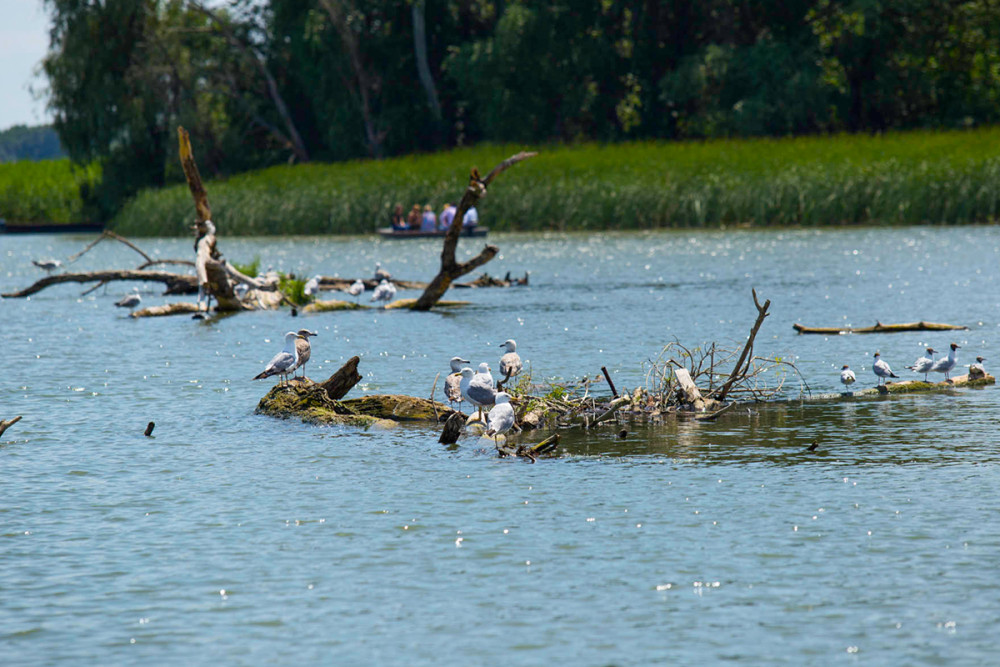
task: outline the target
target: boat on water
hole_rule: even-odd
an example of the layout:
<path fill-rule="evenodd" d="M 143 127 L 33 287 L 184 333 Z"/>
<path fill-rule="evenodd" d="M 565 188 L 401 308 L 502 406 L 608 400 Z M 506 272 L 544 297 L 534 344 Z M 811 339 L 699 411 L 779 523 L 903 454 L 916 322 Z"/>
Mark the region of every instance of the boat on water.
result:
<path fill-rule="evenodd" d="M 20 223 L 8 222 L 0 217 L 0 233 L 79 233 L 102 232 L 104 229 L 104 223 L 76 223 L 60 224 L 38 223 Z"/>
<path fill-rule="evenodd" d="M 443 238 L 446 234 L 448 230 L 422 231 L 418 229 L 396 230 L 391 227 L 383 227 L 376 230 L 378 234 L 384 238 L 408 239 L 427 238 Z M 488 227 L 478 226 L 462 229 L 460 236 L 465 237 L 485 237 L 488 232 Z"/>

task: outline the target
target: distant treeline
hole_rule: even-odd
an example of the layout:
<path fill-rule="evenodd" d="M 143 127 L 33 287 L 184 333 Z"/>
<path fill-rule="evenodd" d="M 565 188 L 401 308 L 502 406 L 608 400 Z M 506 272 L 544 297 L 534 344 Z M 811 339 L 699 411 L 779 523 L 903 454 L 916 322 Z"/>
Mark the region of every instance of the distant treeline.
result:
<path fill-rule="evenodd" d="M 67 158 L 56 160 L 20 160 L 16 162 L 0 163 L 0 218 L 13 223 L 26 223 L 59 224 L 85 222 L 90 220 L 84 211 L 84 198 L 100 181 L 101 175 L 100 168 L 95 164 L 82 167 L 73 166 Z"/>
<path fill-rule="evenodd" d="M 175 129 L 182 124 L 189 130 L 205 176 L 222 176 L 284 163 L 327 162 L 438 151 L 477 143 L 622 142 L 880 132 L 888 130 L 969 127 L 1000 122 L 1000 7 L 995 2 L 947 0 L 784 0 L 777 2 L 610 0 L 571 3 L 566 0 L 234 0 L 210 3 L 193 0 L 133 0 L 96 3 L 73 0 L 45 0 L 52 17 L 52 49 L 44 62 L 58 134 L 77 163 L 101 162 L 105 180 L 86 197 L 95 216 L 111 214 L 141 188 L 179 182 Z"/>
<path fill-rule="evenodd" d="M 996 221 L 1000 210 L 1000 128 L 963 131 L 894 133 L 882 136 L 850 135 L 772 139 L 648 142 L 539 147 L 539 155 L 502 174 L 479 208 L 481 223 L 495 230 L 588 230 L 692 227 L 855 224 L 966 223 Z M 525 145 L 483 145 L 429 155 L 338 163 L 279 166 L 206 183 L 216 222 L 223 235 L 367 233 L 387 224 L 392 205 L 429 204 L 439 212 L 445 201 L 456 201 L 466 186 L 470 166 L 484 172 Z M 113 222 L 114 229 L 128 236 L 188 235 L 194 207 L 186 185 L 145 191 L 128 203 Z"/>
<path fill-rule="evenodd" d="M 32 126 L 16 125 L 0 132 L 0 163 L 22 160 L 47 160 L 65 157 L 65 153 L 61 147 L 58 135 L 51 126 Z"/>

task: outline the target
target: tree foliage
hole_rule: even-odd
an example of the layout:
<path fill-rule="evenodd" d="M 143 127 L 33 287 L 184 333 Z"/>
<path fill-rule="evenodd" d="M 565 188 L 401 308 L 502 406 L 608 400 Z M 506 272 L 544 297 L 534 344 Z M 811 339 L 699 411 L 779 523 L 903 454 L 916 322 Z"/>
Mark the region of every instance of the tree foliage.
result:
<path fill-rule="evenodd" d="M 105 216 L 139 188 L 179 179 L 171 136 L 177 123 L 189 128 L 206 175 L 225 174 L 283 161 L 338 160 L 406 154 L 487 140 L 528 142 L 797 135 L 838 131 L 871 132 L 920 127 L 956 127 L 997 122 L 1000 91 L 1000 7 L 985 0 L 704 0 L 598 0 L 588 3 L 563 0 L 103 0 L 45 0 L 52 17 L 51 50 L 45 62 L 56 128 L 70 156 L 77 162 L 100 161 L 105 179 L 89 198 Z"/>

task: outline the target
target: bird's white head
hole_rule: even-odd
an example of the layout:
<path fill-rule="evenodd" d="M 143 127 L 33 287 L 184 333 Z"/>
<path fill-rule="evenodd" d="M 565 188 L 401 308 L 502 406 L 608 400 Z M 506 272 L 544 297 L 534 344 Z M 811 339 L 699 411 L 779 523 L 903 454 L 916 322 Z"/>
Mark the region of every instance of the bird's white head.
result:
<path fill-rule="evenodd" d="M 498 392 L 495 397 L 495 404 L 510 403 L 510 395 L 505 392 Z"/>
<path fill-rule="evenodd" d="M 469 361 L 457 356 L 450 359 L 450 367 L 453 372 L 461 372 L 463 365 L 470 363 Z"/>
<path fill-rule="evenodd" d="M 503 343 L 499 346 L 505 348 L 505 351 L 509 353 L 516 351 L 516 341 L 512 339 L 508 339 Z"/>
<path fill-rule="evenodd" d="M 463 367 L 460 372 L 463 378 L 469 379 L 473 377 L 475 373 L 471 367 Z"/>
<path fill-rule="evenodd" d="M 483 362 L 479 365 L 478 370 L 479 368 L 478 372 L 482 374 L 486 374 L 490 372 L 490 370 L 488 364 L 489 363 Z"/>

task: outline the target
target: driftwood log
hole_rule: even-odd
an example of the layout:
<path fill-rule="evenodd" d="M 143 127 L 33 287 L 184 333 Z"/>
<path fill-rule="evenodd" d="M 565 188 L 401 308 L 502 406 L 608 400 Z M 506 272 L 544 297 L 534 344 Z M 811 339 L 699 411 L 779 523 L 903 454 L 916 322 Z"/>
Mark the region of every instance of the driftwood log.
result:
<path fill-rule="evenodd" d="M 489 173 L 485 179 L 481 179 L 477 170 L 473 169 L 470 175 L 469 183 L 459 203 L 452 223 L 445 236 L 441 258 L 441 267 L 439 272 L 419 298 L 410 306 L 413 310 L 424 311 L 430 310 L 443 296 L 455 279 L 472 271 L 490 261 L 499 251 L 498 246 L 487 244 L 477 256 L 465 262 L 459 263 L 456 258 L 456 251 L 466 211 L 477 204 L 486 194 L 487 188 L 495 177 L 510 167 L 537 154 L 533 152 L 521 152 L 500 163 Z"/>
<path fill-rule="evenodd" d="M 197 292 L 196 280 L 194 276 L 178 274 L 164 271 L 132 270 L 114 270 L 112 271 L 95 271 L 79 273 L 71 273 L 55 274 L 41 279 L 32 285 L 22 290 L 0 295 L 6 298 L 20 298 L 30 296 L 52 285 L 68 283 L 80 283 L 120 281 L 151 282 L 163 283 L 166 287 L 165 294 L 188 294 Z"/>
<path fill-rule="evenodd" d="M 23 418 L 20 416 L 16 416 L 11 419 L 7 420 L 0 420 L 0 436 L 9 428 Z"/>
<path fill-rule="evenodd" d="M 808 327 L 797 323 L 792 326 L 800 334 L 813 334 L 836 335 L 853 333 L 854 334 L 887 333 L 922 331 L 935 331 L 968 330 L 968 326 L 938 323 L 922 321 L 908 323 L 886 324 L 879 322 L 870 327 Z"/>

